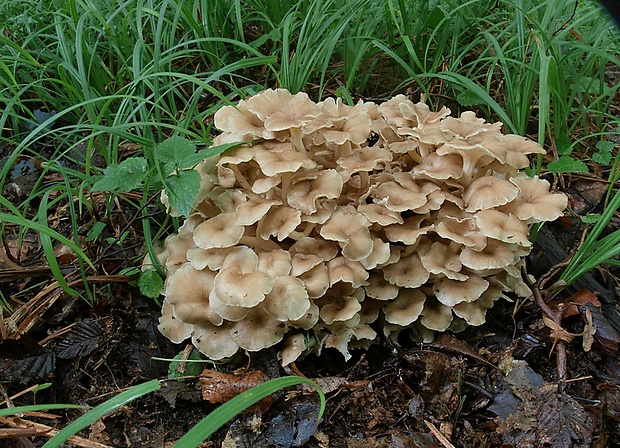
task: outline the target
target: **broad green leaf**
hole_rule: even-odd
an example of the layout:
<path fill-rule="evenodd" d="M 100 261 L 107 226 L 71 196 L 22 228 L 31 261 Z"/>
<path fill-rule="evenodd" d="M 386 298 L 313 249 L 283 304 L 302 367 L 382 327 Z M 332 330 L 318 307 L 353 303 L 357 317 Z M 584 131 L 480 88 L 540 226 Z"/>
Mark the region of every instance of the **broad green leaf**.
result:
<path fill-rule="evenodd" d="M 156 155 L 159 162 L 164 163 L 170 163 L 178 165 L 185 159 L 193 156 L 196 152 L 196 147 L 194 143 L 183 137 L 174 136 L 165 140 L 156 146 Z"/>
<path fill-rule="evenodd" d="M 160 275 L 154 270 L 149 269 L 140 273 L 138 281 L 138 285 L 142 294 L 148 297 L 153 299 L 157 299 L 161 293 L 163 286 L 163 281 Z"/>
<path fill-rule="evenodd" d="M 187 217 L 191 212 L 199 190 L 201 181 L 200 174 L 194 170 L 185 170 L 165 178 L 164 188 L 169 200 L 170 206 L 174 209 L 178 210 L 183 216 Z"/>
<path fill-rule="evenodd" d="M 611 162 L 612 156 L 612 152 L 610 151 L 601 151 L 594 153 L 592 156 L 592 160 L 597 163 L 603 165 L 609 165 Z"/>
<path fill-rule="evenodd" d="M 144 180 L 147 173 L 147 163 L 145 159 L 140 157 L 132 157 L 125 160 L 118 164 L 108 166 L 104 171 L 103 176 L 92 186 L 92 191 L 125 192 L 129 192 L 138 188 Z"/>
<path fill-rule="evenodd" d="M 601 220 L 602 216 L 601 214 L 597 213 L 589 213 L 581 217 L 581 219 L 582 223 L 587 224 L 595 224 Z"/>
<path fill-rule="evenodd" d="M 598 151 L 609 152 L 613 150 L 615 146 L 614 142 L 607 140 L 601 140 L 596 143 L 596 147 Z"/>
<path fill-rule="evenodd" d="M 565 133 L 561 133 L 555 137 L 555 142 L 558 154 L 561 156 L 566 155 L 570 155 L 572 151 L 572 141 L 570 137 Z"/>
<path fill-rule="evenodd" d="M 479 105 L 484 104 L 484 101 L 475 93 L 470 90 L 467 90 L 457 96 L 457 100 L 460 105 L 467 107 Z"/>
<path fill-rule="evenodd" d="M 561 156 L 559 159 L 548 164 L 548 168 L 551 173 L 569 173 L 582 172 L 587 173 L 588 171 L 587 165 L 583 162 L 575 160 L 569 156 Z"/>

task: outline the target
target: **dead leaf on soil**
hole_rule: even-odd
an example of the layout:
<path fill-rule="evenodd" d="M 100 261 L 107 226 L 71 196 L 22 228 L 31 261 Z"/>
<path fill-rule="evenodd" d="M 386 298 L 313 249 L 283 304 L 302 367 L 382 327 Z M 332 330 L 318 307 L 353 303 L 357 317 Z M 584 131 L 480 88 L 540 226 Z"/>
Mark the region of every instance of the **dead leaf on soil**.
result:
<path fill-rule="evenodd" d="M 495 431 L 502 437 L 503 443 L 524 446 L 560 448 L 567 447 L 591 447 L 594 430 L 592 418 L 580 404 L 567 394 L 559 393 L 556 384 L 547 383 L 522 360 L 514 360 L 508 357 L 503 360 L 504 369 L 510 368 L 505 378 L 507 388 L 495 397 L 495 401 L 488 409 L 498 415 L 498 425 Z"/>
<path fill-rule="evenodd" d="M 87 318 L 72 327 L 68 334 L 59 342 L 57 347 L 58 351 L 57 356 L 63 359 L 72 359 L 79 356 L 86 356 L 93 352 L 99 341 L 103 335 L 102 330 L 95 319 Z"/>
<path fill-rule="evenodd" d="M 252 371 L 241 373 L 228 374 L 205 368 L 199 377 L 203 399 L 214 404 L 227 402 L 241 393 L 269 380 L 269 376 L 260 371 Z M 267 397 L 249 409 L 263 414 L 270 406 L 272 401 L 271 397 Z"/>
<path fill-rule="evenodd" d="M 22 383 L 27 383 L 32 381 L 45 380 L 50 373 L 54 370 L 55 362 L 55 355 L 51 352 L 38 344 L 36 341 L 26 335 L 17 340 L 5 340 L 0 345 L 0 378 L 4 381 L 16 381 Z"/>

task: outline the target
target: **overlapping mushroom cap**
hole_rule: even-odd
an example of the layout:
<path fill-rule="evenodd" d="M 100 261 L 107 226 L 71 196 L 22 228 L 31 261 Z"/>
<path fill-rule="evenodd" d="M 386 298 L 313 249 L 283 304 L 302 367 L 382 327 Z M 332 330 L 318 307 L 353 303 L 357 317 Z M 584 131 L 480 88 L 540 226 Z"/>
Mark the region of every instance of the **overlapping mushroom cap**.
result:
<path fill-rule="evenodd" d="M 350 107 L 332 98 L 316 104 L 305 95 L 278 89 L 265 91 L 215 113 L 215 124 L 223 131 L 217 142 L 248 141 L 247 145 L 197 165 L 203 182 L 194 210 L 177 235 L 168 237 L 158 258 L 167 270 L 160 330 L 176 343 L 191 336 L 194 345 L 213 360 L 229 357 L 239 349 L 257 351 L 285 340 L 282 363 L 291 363 L 306 349 L 303 334 L 311 330 L 326 347 L 338 348 L 348 360 L 350 348 L 368 346 L 383 325 L 382 333 L 393 335 L 409 328 L 419 334 L 484 323 L 486 311 L 507 291 L 525 292 L 518 271 L 531 247 L 528 224 L 556 219 L 567 205 L 566 195 L 550 193 L 548 181 L 518 173 L 528 165 L 527 154 L 545 152 L 538 144 L 520 136 L 501 134 L 501 123 L 487 123 L 470 111 L 454 118 L 446 108 L 434 113 L 424 103 L 415 104 L 400 95 L 379 106 L 366 101 Z"/>

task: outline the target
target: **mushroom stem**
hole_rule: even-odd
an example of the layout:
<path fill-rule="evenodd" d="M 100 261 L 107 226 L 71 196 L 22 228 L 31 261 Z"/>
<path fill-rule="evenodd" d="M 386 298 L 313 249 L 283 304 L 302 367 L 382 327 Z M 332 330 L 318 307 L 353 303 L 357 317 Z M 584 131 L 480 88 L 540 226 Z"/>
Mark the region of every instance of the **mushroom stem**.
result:
<path fill-rule="evenodd" d="M 369 173 L 366 171 L 361 171 L 360 173 L 359 171 L 360 180 L 360 184 L 359 189 L 358 198 L 362 197 L 365 194 L 369 187 L 370 183 Z"/>
<path fill-rule="evenodd" d="M 243 236 L 239 242 L 240 245 L 244 245 L 250 247 L 254 249 L 260 249 L 269 252 L 274 250 L 281 249 L 281 246 L 275 242 L 271 240 L 265 240 L 261 238 L 257 237 L 247 236 Z"/>
<path fill-rule="evenodd" d="M 289 172 L 285 172 L 280 174 L 282 179 L 281 184 L 281 199 L 283 204 L 287 206 L 289 205 L 288 202 L 288 198 L 287 198 L 290 187 L 291 181 L 291 175 L 293 175 Z"/>
<path fill-rule="evenodd" d="M 302 138 L 302 131 L 300 127 L 296 127 L 294 128 L 290 128 L 291 137 L 291 141 L 293 145 L 296 150 L 301 153 L 308 157 L 308 153 L 303 143 Z"/>
<path fill-rule="evenodd" d="M 290 234 L 289 237 L 293 238 L 294 240 L 298 240 L 305 237 L 309 237 L 310 233 L 315 229 L 316 225 L 316 224 L 311 222 L 307 222 L 302 231 L 295 231 Z"/>
<path fill-rule="evenodd" d="M 231 164 L 229 164 L 229 168 L 233 171 L 236 179 L 246 191 L 252 191 L 252 187 L 251 186 L 243 174 L 242 174 L 237 165 Z"/>
<path fill-rule="evenodd" d="M 206 199 L 196 206 L 196 210 L 205 216 L 210 218 L 215 216 L 221 213 L 221 210 L 216 206 L 208 199 Z"/>

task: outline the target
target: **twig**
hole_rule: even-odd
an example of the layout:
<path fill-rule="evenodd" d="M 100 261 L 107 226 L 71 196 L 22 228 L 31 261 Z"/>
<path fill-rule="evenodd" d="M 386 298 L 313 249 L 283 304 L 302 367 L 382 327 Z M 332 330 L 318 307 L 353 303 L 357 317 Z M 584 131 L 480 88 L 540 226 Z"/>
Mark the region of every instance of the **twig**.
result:
<path fill-rule="evenodd" d="M 455 448 L 453 444 L 429 421 L 425 419 L 425 423 L 430 430 L 431 432 L 439 441 L 445 448 Z"/>
<path fill-rule="evenodd" d="M 522 276 L 525 283 L 532 292 L 537 304 L 545 316 L 555 324 L 556 326 L 561 328 L 562 320 L 561 315 L 553 311 L 543 299 L 539 289 L 540 281 L 536 284 L 532 283 L 524 269 L 522 269 Z M 566 370 L 567 366 L 567 362 L 566 341 L 557 338 L 554 343 L 556 350 L 556 366 L 559 384 L 558 385 L 558 391 L 562 392 L 565 386 L 567 374 Z"/>
<path fill-rule="evenodd" d="M 30 432 L 36 432 L 36 434 L 18 434 L 15 436 L 30 435 L 41 435 L 52 438 L 60 431 L 47 425 L 33 422 L 17 417 L 0 417 L 0 423 L 13 428 L 18 428 Z M 68 442 L 74 445 L 85 448 L 113 448 L 113 447 L 78 436 L 73 436 L 67 439 Z M 12 435 L 5 434 L 9 437 Z"/>

